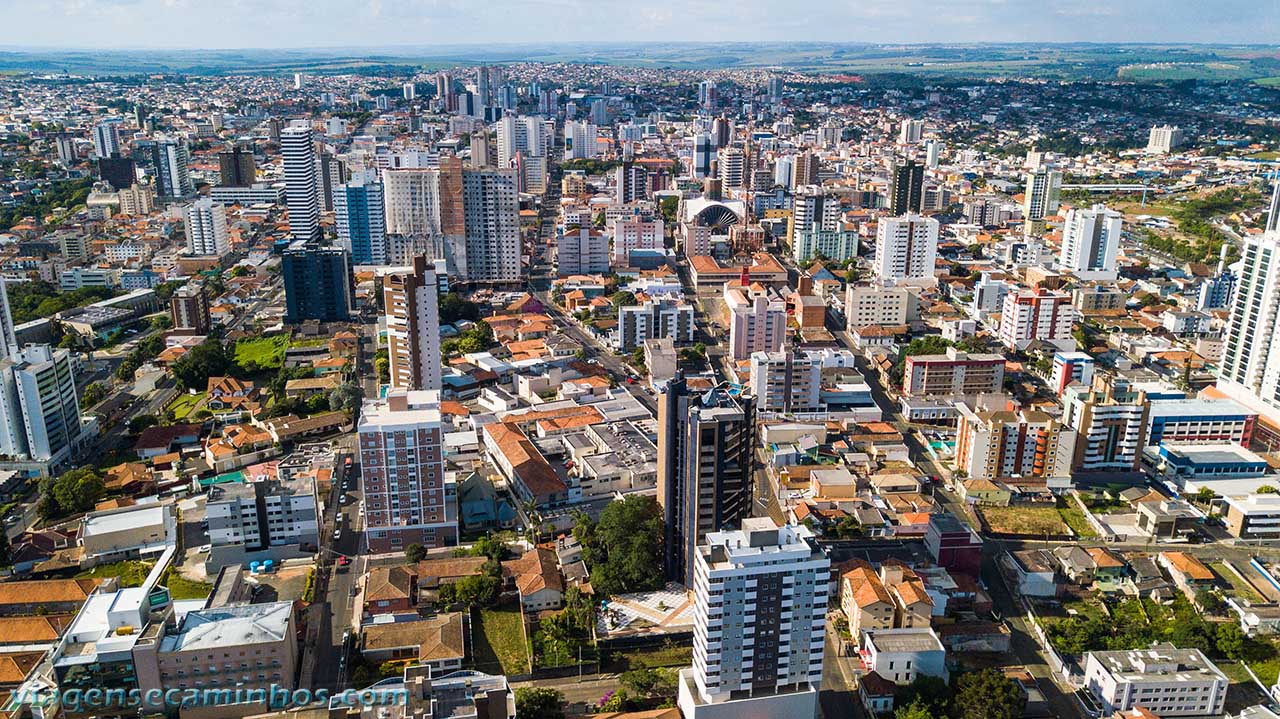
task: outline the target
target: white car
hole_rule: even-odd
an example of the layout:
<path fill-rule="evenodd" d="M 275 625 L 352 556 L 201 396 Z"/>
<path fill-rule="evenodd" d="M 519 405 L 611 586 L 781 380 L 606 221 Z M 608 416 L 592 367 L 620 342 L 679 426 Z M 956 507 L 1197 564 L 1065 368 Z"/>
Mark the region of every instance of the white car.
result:
<path fill-rule="evenodd" d="M 208 554 L 211 550 L 211 544 L 205 544 L 200 546 L 197 550 L 198 553 L 204 554 Z"/>

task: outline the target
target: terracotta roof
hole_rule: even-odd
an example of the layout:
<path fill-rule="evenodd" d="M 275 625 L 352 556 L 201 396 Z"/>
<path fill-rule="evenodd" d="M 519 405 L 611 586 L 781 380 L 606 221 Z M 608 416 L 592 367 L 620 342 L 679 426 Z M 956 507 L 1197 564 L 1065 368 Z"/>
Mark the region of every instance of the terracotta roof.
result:
<path fill-rule="evenodd" d="M 0 583 L 0 606 L 15 605 L 30 605 L 34 604 L 82 602 L 105 580 L 97 578 L 82 578 L 80 579 L 58 579 L 5 582 Z"/>
<path fill-rule="evenodd" d="M 419 647 L 418 661 L 436 661 L 465 658 L 462 615 L 458 613 L 446 613 L 433 618 L 407 622 L 367 625 L 363 631 L 363 649 L 367 651 L 390 650 L 415 646 Z"/>
<path fill-rule="evenodd" d="M 846 584 L 845 592 L 851 592 L 855 603 L 861 608 L 878 603 L 893 604 L 892 598 L 880 578 L 870 566 L 863 566 L 850 570 L 844 574 L 843 579 Z"/>
<path fill-rule="evenodd" d="M 1161 554 L 1168 564 L 1184 576 L 1194 581 L 1211 581 L 1216 578 L 1212 571 L 1194 556 L 1181 552 L 1163 552 Z"/>
<path fill-rule="evenodd" d="M 565 484 L 543 456 L 521 430 L 505 422 L 486 424 L 482 430 L 489 435 L 518 479 L 535 497 L 563 492 L 566 488 Z"/>
<path fill-rule="evenodd" d="M 510 569 L 515 576 L 517 588 L 523 597 L 545 589 L 551 589 L 558 592 L 563 592 L 563 580 L 558 570 L 555 552 L 550 549 L 539 547 L 529 551 L 510 564 Z"/>
<path fill-rule="evenodd" d="M 0 655 L 0 685 L 16 685 L 22 683 L 34 667 L 38 665 L 43 656 L 42 652 L 23 652 L 19 653 Z"/>
<path fill-rule="evenodd" d="M 365 602 L 404 600 L 411 599 L 415 578 L 414 573 L 404 567 L 378 567 L 369 571 L 364 598 Z"/>
<path fill-rule="evenodd" d="M 31 644 L 53 642 L 57 640 L 72 622 L 74 615 L 59 615 L 0 617 L 0 644 Z"/>
<path fill-rule="evenodd" d="M 1125 562 L 1107 549 L 1102 547 L 1086 548 L 1086 550 L 1092 558 L 1096 566 L 1100 568 L 1121 568 L 1127 565 Z"/>
<path fill-rule="evenodd" d="M 894 588 L 905 605 L 909 606 L 921 603 L 931 607 L 933 606 L 933 602 L 931 598 L 925 590 L 922 582 L 914 581 L 908 581 L 897 584 Z"/>

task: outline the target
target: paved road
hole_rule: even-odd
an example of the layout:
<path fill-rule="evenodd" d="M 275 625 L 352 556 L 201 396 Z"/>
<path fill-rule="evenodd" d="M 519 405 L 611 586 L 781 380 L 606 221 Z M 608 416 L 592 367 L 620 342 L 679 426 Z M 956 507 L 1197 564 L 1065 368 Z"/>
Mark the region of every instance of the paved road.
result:
<path fill-rule="evenodd" d="M 553 688 L 562 692 L 571 709 L 577 703 L 581 709 L 587 706 L 595 706 L 601 698 L 619 688 L 620 684 L 617 674 L 602 674 L 600 675 L 588 675 L 581 678 L 575 677 L 536 680 L 513 683 L 512 688 L 528 688 L 532 687 Z"/>

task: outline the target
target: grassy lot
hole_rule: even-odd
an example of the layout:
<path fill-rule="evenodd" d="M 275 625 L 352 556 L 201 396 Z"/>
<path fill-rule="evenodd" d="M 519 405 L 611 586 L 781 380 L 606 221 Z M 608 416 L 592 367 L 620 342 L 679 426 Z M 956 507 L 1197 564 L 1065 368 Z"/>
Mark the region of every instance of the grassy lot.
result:
<path fill-rule="evenodd" d="M 991 531 L 998 534 L 1045 535 L 1068 535 L 1068 526 L 1055 507 L 1002 507 L 984 506 L 979 508 Z"/>
<path fill-rule="evenodd" d="M 173 412 L 175 421 L 181 421 L 187 418 L 195 408 L 198 405 L 204 401 L 206 397 L 205 393 L 191 394 L 185 392 L 178 395 L 165 409 Z"/>
<path fill-rule="evenodd" d="M 176 600 L 191 599 L 206 599 L 214 588 L 211 584 L 193 581 L 171 572 L 162 583 L 170 590 L 171 597 Z"/>
<path fill-rule="evenodd" d="M 692 660 L 692 648 L 688 646 L 665 646 L 657 648 L 612 652 L 608 661 L 602 671 L 613 673 L 619 673 L 631 670 L 646 668 L 687 666 Z"/>
<path fill-rule="evenodd" d="M 1264 598 L 1246 582 L 1220 562 L 1214 562 L 1209 565 L 1219 577 L 1230 585 L 1235 596 L 1253 603 L 1263 602 Z"/>
<path fill-rule="evenodd" d="M 481 671 L 511 675 L 529 672 L 528 652 L 522 625 L 522 617 L 518 608 L 480 609 L 476 628 L 474 632 L 475 668 Z"/>
<path fill-rule="evenodd" d="M 237 342 L 235 349 L 235 360 L 242 366 L 252 363 L 260 368 L 269 369 L 276 369 L 282 366 L 285 352 L 289 344 L 288 338 L 282 335 L 270 337 L 261 337 L 254 339 L 243 339 Z"/>
<path fill-rule="evenodd" d="M 1248 665 L 1258 676 L 1261 680 L 1269 686 L 1273 685 L 1280 676 L 1280 653 L 1268 659 L 1256 662 L 1252 662 Z"/>
<path fill-rule="evenodd" d="M 1074 532 L 1077 537 L 1084 538 L 1094 538 L 1098 536 L 1097 533 L 1089 523 L 1082 510 L 1078 506 L 1070 505 L 1057 508 L 1057 513 L 1065 524 Z"/>
<path fill-rule="evenodd" d="M 295 339 L 289 343 L 289 347 L 309 347 L 327 345 L 330 339 L 327 335 L 323 337 L 319 337 L 299 339 Z"/>
<path fill-rule="evenodd" d="M 1249 157 L 1253 159 L 1264 160 L 1275 160 L 1280 159 L 1280 152 L 1274 151 L 1265 151 L 1252 154 Z"/>
<path fill-rule="evenodd" d="M 77 574 L 77 578 L 87 577 L 98 578 L 114 577 L 119 579 L 121 587 L 134 587 L 141 586 L 153 564 L 136 560 L 127 560 L 111 564 L 101 565 Z"/>

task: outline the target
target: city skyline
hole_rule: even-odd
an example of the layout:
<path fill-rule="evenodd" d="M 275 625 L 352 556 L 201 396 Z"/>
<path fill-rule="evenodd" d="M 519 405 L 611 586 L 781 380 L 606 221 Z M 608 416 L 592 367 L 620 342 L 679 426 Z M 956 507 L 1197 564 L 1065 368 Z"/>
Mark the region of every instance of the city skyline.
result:
<path fill-rule="evenodd" d="M 545 0 L 533 3 L 491 2 L 480 8 L 459 2 L 395 3 L 373 0 L 357 5 L 326 0 L 305 4 L 291 0 L 250 8 L 239 1 L 215 6 L 178 0 L 61 0 L 36 4 L 4 3 L 8 31 L 0 31 L 0 49 L 167 49 L 193 47 L 208 49 L 313 49 L 435 47 L 443 45 L 522 43 L 534 38 L 555 38 L 553 43 L 602 42 L 765 42 L 973 43 L 977 42 L 1226 43 L 1260 44 L 1273 41 L 1280 29 L 1280 3 L 1227 0 L 1209 5 L 1191 0 L 1168 2 L 1142 0 L 1120 5 L 1094 0 L 1068 0 L 1048 10 L 1000 0 L 985 0 L 941 8 L 925 0 L 863 2 L 804 15 L 762 0 L 738 3 L 731 14 L 718 4 L 690 3 L 677 11 L 659 4 L 586 3 L 579 0 Z M 693 34 L 713 21 L 716 37 Z M 448 43 L 433 42 L 436 32 L 448 32 Z M 629 22 L 617 23 L 618 13 L 625 13 Z M 204 31 L 193 39 L 190 28 Z M 282 36 L 280 26 L 294 31 Z M 219 41 L 203 41 L 214 33 Z"/>

